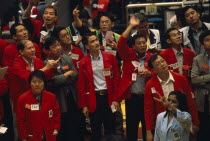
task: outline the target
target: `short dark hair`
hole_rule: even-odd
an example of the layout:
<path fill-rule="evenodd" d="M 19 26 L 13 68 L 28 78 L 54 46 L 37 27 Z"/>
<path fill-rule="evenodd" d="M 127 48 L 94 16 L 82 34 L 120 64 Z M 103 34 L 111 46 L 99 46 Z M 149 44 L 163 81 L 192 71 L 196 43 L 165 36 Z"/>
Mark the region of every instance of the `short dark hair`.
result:
<path fill-rule="evenodd" d="M 150 69 L 154 69 L 152 68 L 154 67 L 152 63 L 159 57 L 157 56 L 159 56 L 163 57 L 159 54 L 156 53 L 154 54 L 149 58 L 148 62 L 148 66 Z"/>
<path fill-rule="evenodd" d="M 204 31 L 200 34 L 199 39 L 200 43 L 203 44 L 204 38 L 208 36 L 209 34 L 210 36 L 210 30 L 206 30 Z"/>
<path fill-rule="evenodd" d="M 111 21 L 112 22 L 114 22 L 114 17 L 111 13 L 107 12 L 100 12 L 99 15 L 99 20 L 100 20 L 102 16 L 108 17 Z"/>
<path fill-rule="evenodd" d="M 59 41 L 53 36 L 48 37 L 45 41 L 44 44 L 45 45 L 43 45 L 46 50 L 50 50 L 50 46 L 56 43 L 56 41 Z"/>
<path fill-rule="evenodd" d="M 86 19 L 90 19 L 91 18 L 87 10 L 83 8 L 79 9 L 79 18 L 82 19 L 82 18 Z"/>
<path fill-rule="evenodd" d="M 47 5 L 44 9 L 43 11 L 45 12 L 46 9 L 54 9 L 55 15 L 56 17 L 57 15 L 57 8 L 51 5 Z"/>
<path fill-rule="evenodd" d="M 179 103 L 178 109 L 182 111 L 184 111 L 188 112 L 187 100 L 186 96 L 187 95 L 180 91 L 172 91 L 169 93 L 169 97 L 171 95 L 175 95 Z"/>
<path fill-rule="evenodd" d="M 148 19 L 146 14 L 142 13 L 138 13 L 134 15 L 140 20 L 140 23 L 148 22 Z"/>
<path fill-rule="evenodd" d="M 146 42 L 147 40 L 146 36 L 145 36 L 141 34 L 135 34 L 132 38 L 131 42 L 133 46 L 135 43 L 136 39 L 141 38 L 145 38 Z"/>
<path fill-rule="evenodd" d="M 174 30 L 180 31 L 176 28 L 173 27 L 168 29 L 167 30 L 164 35 L 165 41 L 168 39 L 170 39 L 170 37 L 169 33 Z"/>
<path fill-rule="evenodd" d="M 18 41 L 17 44 L 17 50 L 19 51 L 22 50 L 20 51 L 24 50 L 25 46 L 25 44 L 28 42 L 32 42 L 29 40 L 20 40 L 22 41 Z"/>
<path fill-rule="evenodd" d="M 193 5 L 189 6 L 187 6 L 182 9 L 182 13 L 184 17 L 186 12 L 186 11 L 191 8 L 192 10 L 193 8 L 196 12 L 200 13 L 202 11 L 198 8 L 200 7 L 196 5 L 191 6 Z"/>
<path fill-rule="evenodd" d="M 16 28 L 16 27 L 21 25 L 25 27 L 26 29 L 25 25 L 19 23 L 15 23 L 11 26 L 10 31 L 10 35 L 12 36 L 16 35 L 16 31 L 17 33 Z"/>
<path fill-rule="evenodd" d="M 59 35 L 62 30 L 66 30 L 66 28 L 61 26 L 57 26 L 59 27 L 55 27 L 51 36 L 53 36 L 59 41 L 60 40 Z"/>
<path fill-rule="evenodd" d="M 36 77 L 44 81 L 44 83 L 45 87 L 47 83 L 45 82 L 47 82 L 46 77 L 43 71 L 42 71 L 38 69 L 39 70 L 35 70 L 30 73 L 28 80 L 29 84 L 30 84 L 33 78 Z"/>
<path fill-rule="evenodd" d="M 94 32 L 89 32 L 85 34 L 84 35 L 82 38 L 82 42 L 84 45 L 88 45 L 88 41 L 89 37 L 95 35 L 96 36 Z"/>

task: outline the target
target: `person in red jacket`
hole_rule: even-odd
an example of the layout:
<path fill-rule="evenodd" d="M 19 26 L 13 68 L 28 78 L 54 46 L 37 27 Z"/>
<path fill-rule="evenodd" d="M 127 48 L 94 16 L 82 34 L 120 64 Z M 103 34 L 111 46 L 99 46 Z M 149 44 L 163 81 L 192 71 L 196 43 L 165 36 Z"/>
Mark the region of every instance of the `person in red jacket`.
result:
<path fill-rule="evenodd" d="M 182 33 L 177 29 L 175 28 L 169 28 L 166 32 L 164 37 L 165 37 L 166 42 L 169 44 L 170 48 L 163 51 L 160 54 L 165 60 L 167 62 L 169 69 L 182 75 L 185 76 L 188 80 L 190 76 L 190 72 L 193 61 L 193 59 L 196 55 L 192 50 L 185 48 L 182 45 L 183 41 L 182 37 Z"/>
<path fill-rule="evenodd" d="M 21 24 L 17 23 L 16 23 L 14 24 L 13 24 L 10 30 L 10 33 L 13 38 L 15 41 L 14 43 L 9 45 L 4 49 L 3 60 L 3 66 L 8 66 L 10 68 L 13 64 L 14 60 L 19 56 L 20 56 L 20 52 L 19 54 L 17 47 L 17 43 L 22 40 L 27 40 L 29 39 L 29 35 L 27 30 L 25 26 Z M 33 43 L 33 47 L 34 46 L 36 50 L 35 52 L 35 56 L 40 59 L 41 59 L 41 54 L 39 46 L 37 44 Z"/>
<path fill-rule="evenodd" d="M 56 141 L 56 135 L 57 135 L 60 128 L 60 111 L 58 103 L 54 94 L 44 90 L 45 84 L 46 86 L 46 81 L 45 74 L 40 70 L 36 70 L 32 72 L 31 73 L 29 77 L 29 81 L 31 89 L 20 96 L 18 100 L 17 111 L 17 127 L 18 131 L 19 139 L 23 141 L 44 141 L 42 140 L 49 141 Z"/>
<path fill-rule="evenodd" d="M 146 140 L 146 131 L 144 119 L 144 92 L 146 80 L 151 77 L 151 72 L 150 72 L 147 64 L 148 60 L 152 54 L 148 52 L 147 51 L 147 40 L 145 36 L 140 34 L 137 34 L 132 37 L 132 47 L 134 48 L 129 48 L 127 44 L 126 44 L 130 33 L 133 28 L 138 25 L 139 25 L 139 19 L 134 16 L 131 16 L 130 20 L 129 25 L 127 28 L 123 33 L 120 38 L 118 42 L 118 46 L 117 46 L 119 54 L 123 61 L 122 76 L 122 78 L 119 84 L 118 91 L 119 98 L 120 100 L 127 99 L 125 100 L 126 108 L 126 135 L 128 140 L 131 141 L 136 141 L 139 139 L 137 138 L 138 132 L 139 122 L 141 121 L 142 125 L 143 137 L 144 140 Z"/>
<path fill-rule="evenodd" d="M 112 106 L 113 112 L 117 110 L 118 112 L 120 109 L 119 104 L 117 101 L 117 89 L 120 76 L 115 56 L 112 53 L 100 51 L 100 46 L 97 37 L 92 33 L 83 36 L 83 43 L 90 53 L 83 58 L 80 62 L 79 72 L 78 87 L 78 104 L 80 108 L 83 108 L 83 114 L 87 117 L 89 113 L 91 127 L 92 131 L 91 141 L 99 141 L 101 136 L 102 122 L 104 129 L 104 135 L 112 134 L 114 129 L 114 117 L 111 108 L 111 104 Z"/>
<path fill-rule="evenodd" d="M 79 62 L 84 56 L 84 54 L 81 49 L 73 45 L 72 46 L 72 41 L 70 36 L 67 31 L 66 28 L 62 27 L 56 27 L 53 32 L 52 36 L 55 36 L 60 43 L 62 48 L 62 53 L 68 55 L 72 60 L 74 64 L 74 66 L 77 70 L 78 72 L 79 66 Z"/>
<path fill-rule="evenodd" d="M 154 72 L 155 72 L 150 80 L 147 82 L 145 91 L 144 100 L 145 124 L 146 122 L 147 141 L 152 141 L 153 139 L 153 132 L 155 128 L 155 124 L 156 120 L 158 114 L 166 110 L 167 109 L 158 102 L 158 101 L 154 100 L 154 98 L 159 98 L 159 94 L 162 96 L 168 97 L 168 94 L 172 91 L 177 90 L 182 92 L 186 94 L 187 100 L 187 104 L 190 115 L 191 113 L 193 125 L 192 126 L 193 133 L 197 132 L 199 128 L 198 127 L 200 123 L 198 117 L 198 112 L 195 104 L 192 98 L 192 93 L 189 84 L 187 80 L 184 76 L 174 72 L 168 70 L 168 66 L 166 62 L 163 57 L 157 54 L 155 54 L 149 58 L 148 64 L 149 68 Z"/>

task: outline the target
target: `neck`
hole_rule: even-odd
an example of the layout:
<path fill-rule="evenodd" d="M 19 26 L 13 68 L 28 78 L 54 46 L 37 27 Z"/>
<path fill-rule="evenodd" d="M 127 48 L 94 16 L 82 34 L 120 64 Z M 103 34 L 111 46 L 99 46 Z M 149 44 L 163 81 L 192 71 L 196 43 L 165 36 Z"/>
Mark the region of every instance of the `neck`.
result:
<path fill-rule="evenodd" d="M 169 71 L 167 70 L 168 71 L 161 72 L 158 74 L 157 74 L 159 78 L 163 81 L 167 81 L 169 78 Z"/>
<path fill-rule="evenodd" d="M 72 50 L 72 46 L 70 44 L 68 45 L 62 45 L 62 50 L 63 50 L 65 54 L 67 54 Z"/>
<path fill-rule="evenodd" d="M 94 59 L 98 59 L 99 55 L 99 51 L 97 52 L 90 52 L 90 53 L 93 57 Z"/>
<path fill-rule="evenodd" d="M 145 56 L 146 52 L 144 53 L 137 53 L 139 56 L 141 58 Z"/>
<path fill-rule="evenodd" d="M 200 20 L 194 24 L 190 25 L 191 28 L 195 31 L 197 31 L 200 26 L 201 28 L 202 22 Z"/>
<path fill-rule="evenodd" d="M 182 47 L 181 44 L 177 44 L 179 45 L 172 45 L 171 47 L 177 51 L 180 52 Z"/>
<path fill-rule="evenodd" d="M 107 31 L 101 31 L 101 33 L 105 36 Z"/>
<path fill-rule="evenodd" d="M 47 29 L 51 29 L 54 25 L 55 24 L 47 24 L 49 25 L 45 25 Z"/>
<path fill-rule="evenodd" d="M 22 56 L 24 59 L 30 63 L 32 63 L 33 59 L 26 58 Z"/>

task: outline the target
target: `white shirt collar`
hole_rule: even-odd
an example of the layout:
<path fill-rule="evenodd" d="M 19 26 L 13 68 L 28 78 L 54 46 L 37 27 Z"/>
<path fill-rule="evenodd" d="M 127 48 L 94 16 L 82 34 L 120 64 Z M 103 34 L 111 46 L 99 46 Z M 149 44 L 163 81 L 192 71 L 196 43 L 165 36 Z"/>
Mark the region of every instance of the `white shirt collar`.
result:
<path fill-rule="evenodd" d="M 167 81 L 164 81 L 157 76 L 158 79 L 161 84 L 164 83 L 166 84 L 170 82 L 171 81 L 175 82 L 175 81 L 171 73 L 170 72 L 171 71 L 168 71 L 169 73 L 169 77 Z"/>
<path fill-rule="evenodd" d="M 176 56 L 178 52 L 176 49 L 172 48 L 175 54 Z M 182 47 L 180 52 L 183 54 L 183 49 Z"/>

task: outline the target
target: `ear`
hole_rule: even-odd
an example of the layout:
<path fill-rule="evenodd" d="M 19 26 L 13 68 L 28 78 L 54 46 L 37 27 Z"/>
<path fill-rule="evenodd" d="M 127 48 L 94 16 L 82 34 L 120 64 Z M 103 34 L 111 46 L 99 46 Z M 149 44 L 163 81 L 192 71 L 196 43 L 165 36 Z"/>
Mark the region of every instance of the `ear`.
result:
<path fill-rule="evenodd" d="M 114 27 L 115 23 L 113 21 L 111 24 L 112 29 Z"/>
<path fill-rule="evenodd" d="M 16 40 L 17 40 L 17 39 L 16 35 L 13 35 L 13 39 Z"/>
<path fill-rule="evenodd" d="M 171 42 L 171 40 L 170 39 L 166 39 L 166 41 L 169 45 Z"/>
<path fill-rule="evenodd" d="M 204 48 L 204 46 L 205 45 L 201 44 L 201 48 Z"/>
<path fill-rule="evenodd" d="M 90 50 L 89 49 L 89 46 L 87 45 L 85 45 L 86 49 Z"/>

